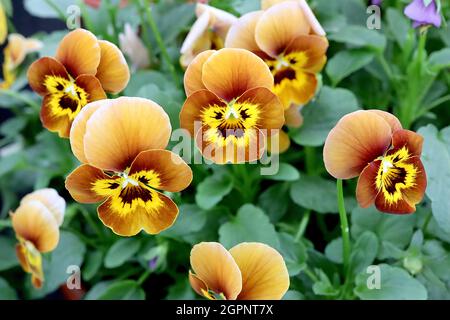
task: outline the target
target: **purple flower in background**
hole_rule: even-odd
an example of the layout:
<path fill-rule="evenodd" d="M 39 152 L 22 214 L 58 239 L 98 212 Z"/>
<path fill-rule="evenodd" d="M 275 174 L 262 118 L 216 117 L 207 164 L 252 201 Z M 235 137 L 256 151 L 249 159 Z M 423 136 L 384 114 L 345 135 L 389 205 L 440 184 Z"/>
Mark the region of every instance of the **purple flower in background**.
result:
<path fill-rule="evenodd" d="M 158 258 L 159 257 L 155 257 L 153 258 L 148 262 L 148 266 L 151 270 L 155 270 L 156 266 L 157 266 Z"/>
<path fill-rule="evenodd" d="M 413 21 L 413 25 L 415 28 L 420 26 L 427 25 L 433 25 L 440 28 L 441 22 L 441 16 L 437 9 L 436 2 L 435 0 L 431 0 L 427 6 L 423 2 L 427 0 L 414 0 L 404 9 L 404 14 L 408 17 Z"/>
<path fill-rule="evenodd" d="M 371 0 L 371 4 L 374 5 L 380 6 L 382 2 L 382 0 Z"/>

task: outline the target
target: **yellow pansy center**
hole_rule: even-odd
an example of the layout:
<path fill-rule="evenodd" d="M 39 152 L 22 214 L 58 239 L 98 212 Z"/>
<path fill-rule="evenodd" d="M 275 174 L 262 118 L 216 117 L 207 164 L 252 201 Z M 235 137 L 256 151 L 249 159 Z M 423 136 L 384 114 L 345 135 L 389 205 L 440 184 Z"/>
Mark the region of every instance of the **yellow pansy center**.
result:
<path fill-rule="evenodd" d="M 202 123 L 208 127 L 205 133 L 206 140 L 224 146 L 231 142 L 239 146 L 245 146 L 249 144 L 250 137 L 256 134 L 257 125 L 260 112 L 257 105 L 249 103 L 230 102 L 227 106 L 212 105 L 205 109 L 202 114 Z"/>
<path fill-rule="evenodd" d="M 283 82 L 287 82 L 291 81 L 296 80 L 303 70 L 303 67 L 306 63 L 308 59 L 305 52 L 290 52 L 292 53 L 279 55 L 278 58 L 274 60 L 267 60 L 266 62 L 274 78 L 275 87 L 277 86 L 281 86 Z"/>
<path fill-rule="evenodd" d="M 140 171 L 129 175 L 125 172 L 114 175 L 111 179 L 103 179 L 97 180 L 93 183 L 92 188 L 93 191 L 101 197 L 111 197 L 111 205 L 114 210 L 123 214 L 127 214 L 135 211 L 139 206 L 150 211 L 156 210 L 161 207 L 163 203 L 155 189 L 160 188 L 160 179 L 158 173 L 152 170 L 148 171 Z"/>
<path fill-rule="evenodd" d="M 18 237 L 19 243 L 16 250 L 19 260 L 25 272 L 32 274 L 32 279 L 33 283 L 36 287 L 40 287 L 44 281 L 44 277 L 42 265 L 42 257 L 40 253 L 32 242 L 25 239 L 21 237 Z"/>
<path fill-rule="evenodd" d="M 72 80 L 57 76 L 46 76 L 44 83 L 45 86 L 49 92 L 50 98 L 49 102 L 52 113 L 56 116 L 66 116 L 72 121 L 80 111 L 88 102 L 88 96 L 87 92 Z"/>
<path fill-rule="evenodd" d="M 408 189 L 415 186 L 416 177 L 418 173 L 418 169 L 412 164 L 407 161 L 411 158 L 411 156 L 407 148 L 403 147 L 395 152 L 380 158 L 381 162 L 376 179 L 376 189 L 382 192 L 388 204 L 392 205 L 403 199 L 402 190 Z"/>
<path fill-rule="evenodd" d="M 205 297 L 210 300 L 227 300 L 224 295 L 225 294 L 221 293 L 219 294 L 211 290 L 209 290 L 201 289 L 201 291 L 204 296 Z"/>

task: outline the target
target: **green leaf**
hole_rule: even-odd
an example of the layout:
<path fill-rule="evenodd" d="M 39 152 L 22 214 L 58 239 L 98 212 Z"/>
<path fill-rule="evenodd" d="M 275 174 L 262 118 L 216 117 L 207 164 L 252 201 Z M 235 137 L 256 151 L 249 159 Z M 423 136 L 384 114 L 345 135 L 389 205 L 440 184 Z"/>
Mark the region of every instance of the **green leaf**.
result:
<path fill-rule="evenodd" d="M 341 117 L 348 113 L 358 110 L 358 106 L 357 99 L 351 91 L 339 88 L 331 88 L 324 85 L 317 99 L 302 109 L 302 113 L 304 120 L 303 125 L 298 129 L 292 131 L 291 137 L 297 144 L 305 146 L 322 146 L 329 132 L 335 125 Z"/>
<path fill-rule="evenodd" d="M 428 65 L 431 70 L 435 72 L 437 72 L 441 70 L 441 69 L 448 68 L 450 67 L 450 48 L 445 48 L 438 51 L 434 51 L 430 56 L 428 61 Z"/>
<path fill-rule="evenodd" d="M 279 233 L 280 247 L 280 252 L 284 259 L 290 276 L 292 277 L 300 273 L 306 266 L 307 254 L 306 247 L 300 242 L 295 242 L 295 239 L 290 234 L 284 233 Z"/>
<path fill-rule="evenodd" d="M 367 266 L 371 265 L 374 261 L 377 255 L 379 243 L 377 237 L 373 232 L 369 231 L 364 231 L 358 238 L 355 244 L 353 245 L 350 259 L 350 263 L 351 269 L 353 274 L 357 274 L 365 270 Z"/>
<path fill-rule="evenodd" d="M 219 230 L 219 240 L 226 248 L 230 248 L 242 242 L 259 242 L 267 244 L 274 248 L 278 248 L 280 244 L 277 234 L 274 227 L 270 222 L 268 218 L 261 209 L 250 204 L 243 205 L 238 211 L 237 215 L 228 222 L 222 225 Z"/>
<path fill-rule="evenodd" d="M 101 267 L 102 266 L 103 258 L 103 253 L 100 251 L 91 251 L 87 253 L 83 267 L 82 274 L 84 280 L 88 281 L 92 279 L 97 273 Z"/>
<path fill-rule="evenodd" d="M 106 281 L 102 281 L 95 284 L 87 293 L 84 298 L 84 300 L 98 300 L 98 299 L 108 288 L 111 285 L 112 281 L 113 280 L 110 280 Z"/>
<path fill-rule="evenodd" d="M 428 197 L 432 201 L 431 205 L 433 216 L 436 220 L 440 228 L 446 232 L 450 233 L 450 171 L 450 126 L 445 128 L 438 132 L 437 128 L 430 124 L 428 126 L 420 128 L 417 132 L 424 137 L 423 149 L 421 158 L 427 175 L 427 186 L 426 193 Z"/>
<path fill-rule="evenodd" d="M 299 171 L 293 166 L 287 163 L 280 163 L 278 172 L 275 175 L 271 175 L 263 176 L 265 179 L 279 181 L 294 181 L 298 179 L 299 179 L 300 175 Z"/>
<path fill-rule="evenodd" d="M 176 221 L 172 227 L 162 232 L 161 235 L 177 239 L 182 239 L 186 236 L 199 231 L 203 228 L 207 220 L 207 211 L 203 210 L 198 206 L 194 204 L 182 204 L 179 208 L 179 214 Z"/>
<path fill-rule="evenodd" d="M 282 300 L 305 300 L 305 299 L 304 295 L 300 292 L 299 291 L 289 290 L 289 292 L 288 290 L 284 296 L 283 296 Z"/>
<path fill-rule="evenodd" d="M 383 51 L 386 45 L 386 39 L 384 35 L 377 31 L 368 29 L 365 27 L 354 25 L 348 25 L 337 32 L 328 36 L 329 39 L 338 42 L 347 44 L 352 46 L 359 47 L 366 47 L 375 49 L 379 51 Z"/>
<path fill-rule="evenodd" d="M 297 204 L 305 208 L 313 210 L 320 213 L 331 213 L 338 212 L 337 201 L 337 194 L 335 185 L 332 181 L 324 179 L 318 176 L 309 176 L 303 175 L 300 179 L 291 185 L 290 194 L 292 200 Z"/>
<path fill-rule="evenodd" d="M 316 295 L 325 296 L 335 296 L 339 294 L 339 290 L 334 287 L 326 273 L 321 270 L 319 270 L 319 281 L 314 283 L 313 286 L 313 291 Z"/>
<path fill-rule="evenodd" d="M 115 268 L 120 266 L 124 264 L 128 260 L 133 257 L 140 247 L 140 243 L 138 239 L 132 238 L 121 238 L 110 248 L 106 254 L 104 262 L 105 267 L 110 268 Z"/>
<path fill-rule="evenodd" d="M 380 288 L 369 289 L 368 284 L 372 282 L 370 277 L 374 277 L 376 274 L 363 272 L 356 277 L 356 287 L 354 291 L 357 296 L 363 300 L 423 300 L 427 299 L 427 292 L 424 286 L 419 281 L 415 279 L 404 270 L 400 268 L 391 266 L 384 264 L 379 265 L 380 271 Z"/>
<path fill-rule="evenodd" d="M 6 280 L 0 277 L 0 300 L 15 300 L 18 298 L 15 290 L 10 286 Z"/>
<path fill-rule="evenodd" d="M 378 258 L 382 259 L 388 257 L 387 252 L 385 252 L 383 244 L 385 243 L 389 243 L 399 249 L 404 249 L 410 242 L 415 224 L 416 219 L 414 215 L 390 215 L 380 212 L 373 207 L 365 209 L 358 207 L 352 211 L 351 222 L 351 234 L 356 240 L 360 235 L 366 231 L 370 231 L 375 233 L 380 242 L 379 247 Z"/>
<path fill-rule="evenodd" d="M 6 270 L 16 266 L 20 263 L 19 262 L 16 256 L 15 246 L 16 242 L 14 239 L 9 238 L 2 236 L 0 236 L 0 271 Z"/>
<path fill-rule="evenodd" d="M 400 11 L 393 8 L 387 8 L 386 16 L 390 31 L 394 37 L 399 46 L 403 48 L 408 38 L 408 32 L 410 28 L 410 23 L 406 17 Z"/>
<path fill-rule="evenodd" d="M 326 69 L 326 73 L 330 78 L 334 86 L 335 86 L 343 79 L 372 62 L 375 56 L 375 53 L 366 49 L 354 49 L 352 50 L 340 51 L 331 58 L 328 63 Z"/>
<path fill-rule="evenodd" d="M 169 290 L 168 296 L 165 298 L 168 300 L 192 300 L 196 298 L 196 295 L 191 286 L 188 278 L 186 277 L 180 277 L 176 282 L 174 285 L 170 286 L 168 292 Z"/>
<path fill-rule="evenodd" d="M 278 183 L 273 185 L 268 188 L 259 196 L 258 201 L 258 206 L 262 208 L 267 214 L 272 222 L 274 223 L 278 221 L 286 214 L 289 204 L 289 191 L 290 185 L 287 183 Z"/>
<path fill-rule="evenodd" d="M 98 300 L 145 300 L 145 292 L 136 281 L 132 280 L 124 280 L 122 281 L 115 282 L 109 285 L 106 289 L 98 298 Z"/>
<path fill-rule="evenodd" d="M 343 262 L 343 248 L 342 237 L 337 237 L 339 238 L 334 239 L 330 242 L 327 245 L 325 249 L 325 256 L 330 260 L 336 263 L 342 264 Z"/>
<path fill-rule="evenodd" d="M 42 288 L 40 289 L 29 288 L 29 292 L 32 298 L 41 297 L 57 289 L 61 284 L 65 284 L 70 275 L 67 271 L 68 267 L 73 266 L 79 266 L 81 267 L 86 249 L 85 245 L 78 237 L 71 233 L 66 231 L 61 231 L 60 236 L 60 240 L 57 248 L 52 252 L 44 256 L 44 262 L 43 260 L 44 268 L 45 280 Z M 28 280 L 26 285 L 31 287 L 30 281 Z"/>
<path fill-rule="evenodd" d="M 206 209 L 210 209 L 213 207 L 223 199 L 223 197 L 230 193 L 233 187 L 233 181 L 231 176 L 225 172 L 219 171 L 210 176 L 209 176 L 200 183 L 197 188 L 196 198 L 196 202 L 201 208 Z"/>
<path fill-rule="evenodd" d="M 62 12 L 65 16 L 67 14 L 66 11 L 69 6 L 74 4 L 74 0 L 66 0 L 50 1 L 56 8 L 56 9 L 51 6 L 48 1 L 42 0 L 25 0 L 24 3 L 25 10 L 31 15 L 41 18 L 61 18 L 58 13 L 58 10 Z"/>

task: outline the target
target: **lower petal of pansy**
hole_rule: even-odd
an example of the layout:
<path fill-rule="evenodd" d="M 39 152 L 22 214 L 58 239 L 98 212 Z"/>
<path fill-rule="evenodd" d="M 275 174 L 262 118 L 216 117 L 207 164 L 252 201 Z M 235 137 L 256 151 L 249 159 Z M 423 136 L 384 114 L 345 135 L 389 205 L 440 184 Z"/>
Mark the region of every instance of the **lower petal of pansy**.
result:
<path fill-rule="evenodd" d="M 43 57 L 36 61 L 31 64 L 27 72 L 28 81 L 32 89 L 37 93 L 42 96 L 46 95 L 49 91 L 45 83 L 46 77 L 51 76 L 69 80 L 69 75 L 66 69 L 60 62 L 53 58 L 49 57 Z"/>
<path fill-rule="evenodd" d="M 129 172 L 129 176 L 153 188 L 171 192 L 178 192 L 188 187 L 192 180 L 192 171 L 189 166 L 185 163 L 183 159 L 174 153 L 166 150 L 148 150 L 140 153 L 133 162 Z"/>
<path fill-rule="evenodd" d="M 241 243 L 229 250 L 240 270 L 242 275 L 242 290 L 238 296 L 238 300 L 280 300 L 288 290 L 290 282 L 287 268 L 283 258 L 276 250 L 262 243 Z"/>
<path fill-rule="evenodd" d="M 62 112 L 59 106 L 59 102 L 60 98 L 54 95 L 48 95 L 44 97 L 40 114 L 40 118 L 43 125 L 46 129 L 52 132 L 57 132 L 60 137 L 69 137 L 70 133 L 71 122 L 68 116 Z"/>
<path fill-rule="evenodd" d="M 218 295 L 223 294 L 227 300 L 235 300 L 242 289 L 242 276 L 238 266 L 232 256 L 220 243 L 212 242 L 203 242 L 196 245 L 191 249 L 190 261 L 193 272 L 197 278 L 204 282 L 208 289 Z"/>
<path fill-rule="evenodd" d="M 133 236 L 143 230 L 150 234 L 157 234 L 171 226 L 174 222 L 178 214 L 178 209 L 175 203 L 168 197 L 154 190 L 145 187 L 140 184 L 136 186 L 131 182 L 125 187 L 120 188 L 118 192 L 113 195 L 98 208 L 98 214 L 103 223 L 110 228 L 115 233 L 122 236 Z"/>
<path fill-rule="evenodd" d="M 118 178 L 113 178 L 107 175 L 101 170 L 95 167 L 85 164 L 75 169 L 66 179 L 65 186 L 71 195 L 77 202 L 84 203 L 96 203 L 101 201 L 112 194 L 119 186 Z"/>
<path fill-rule="evenodd" d="M 427 178 L 426 174 L 425 169 L 419 157 L 412 157 L 406 161 L 406 162 L 414 166 L 417 170 L 416 178 L 413 186 L 410 188 L 404 190 L 403 193 L 404 198 L 413 206 L 414 206 L 422 200 L 424 196 L 427 185 Z"/>
<path fill-rule="evenodd" d="M 376 183 L 376 179 L 380 168 L 381 160 L 375 160 L 367 165 L 361 173 L 358 180 L 356 191 L 356 197 L 359 205 L 364 208 L 371 206 L 374 202 L 379 192 Z"/>
<path fill-rule="evenodd" d="M 288 134 L 282 130 L 278 130 L 280 131 L 276 134 L 267 137 L 267 148 L 268 152 L 275 154 L 279 154 L 283 153 L 289 149 L 291 142 Z"/>
<path fill-rule="evenodd" d="M 19 244 L 16 245 L 16 254 L 21 265 L 24 271 L 32 274 L 32 283 L 34 287 L 38 289 L 41 288 L 44 281 L 44 275 L 42 265 L 42 257 L 40 253 L 34 246 L 32 243 L 23 239 L 19 239 Z"/>
<path fill-rule="evenodd" d="M 191 286 L 196 293 L 202 296 L 204 296 L 204 292 L 208 292 L 209 290 L 207 286 L 204 282 L 204 281 L 190 271 L 189 272 L 189 281 L 191 285 Z M 209 298 L 209 296 L 206 297 Z"/>
<path fill-rule="evenodd" d="M 274 74 L 275 84 L 273 91 L 280 99 L 285 109 L 289 108 L 291 104 L 303 105 L 310 101 L 314 96 L 317 86 L 317 77 L 313 74 L 293 69 L 288 67 L 287 69 L 281 69 L 276 72 L 272 71 Z"/>

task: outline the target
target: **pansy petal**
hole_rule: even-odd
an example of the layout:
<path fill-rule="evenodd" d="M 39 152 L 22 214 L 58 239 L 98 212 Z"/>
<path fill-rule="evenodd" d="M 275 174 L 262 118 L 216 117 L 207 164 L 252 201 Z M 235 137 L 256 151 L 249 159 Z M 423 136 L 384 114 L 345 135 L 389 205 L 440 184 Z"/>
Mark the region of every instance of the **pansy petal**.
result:
<path fill-rule="evenodd" d="M 397 117 L 390 113 L 382 110 L 375 109 L 371 109 L 366 111 L 372 112 L 383 118 L 390 126 L 393 133 L 394 132 L 402 129 L 402 126 L 400 122 Z"/>
<path fill-rule="evenodd" d="M 321 71 L 326 61 L 326 52 L 328 48 L 328 40 L 324 37 L 313 35 L 301 35 L 293 39 L 286 50 L 286 54 L 293 52 L 299 52 L 303 53 L 306 57 L 306 62 L 302 66 L 303 69 L 312 72 L 316 73 Z"/>
<path fill-rule="evenodd" d="M 202 112 L 209 106 L 221 106 L 226 107 L 226 103 L 224 102 L 213 93 L 207 90 L 198 90 L 189 96 L 185 102 L 181 110 L 180 115 L 180 127 L 187 130 L 193 138 L 195 136 L 196 132 L 201 129 L 202 124 L 201 120 Z M 199 126 L 196 129 L 196 123 Z"/>
<path fill-rule="evenodd" d="M 46 95 L 43 100 L 40 114 L 40 118 L 43 125 L 46 129 L 52 132 L 57 132 L 59 136 L 65 138 L 69 137 L 71 125 L 71 121 L 67 115 L 58 113 L 53 110 L 53 104 L 52 102 L 54 98 L 50 95 Z"/>
<path fill-rule="evenodd" d="M 415 179 L 415 183 L 413 187 L 403 190 L 403 194 L 406 200 L 410 204 L 413 206 L 422 201 L 427 185 L 427 178 L 426 174 L 425 169 L 419 157 L 413 157 L 405 161 L 408 163 L 414 165 L 417 169 L 417 173 Z"/>
<path fill-rule="evenodd" d="M 324 146 L 323 154 L 325 166 L 328 172 L 337 179 L 348 179 L 358 176 L 367 165 L 378 157 L 383 155 L 388 148 L 391 142 L 391 128 L 387 122 L 381 117 L 369 111 L 356 111 L 344 116 L 329 133 Z"/>
<path fill-rule="evenodd" d="M 192 62 L 188 66 L 184 75 L 184 85 L 186 96 L 190 95 L 196 91 L 206 89 L 202 81 L 202 71 L 203 65 L 208 58 L 216 51 L 214 50 L 206 50 L 196 56 Z"/>
<path fill-rule="evenodd" d="M 27 72 L 28 81 L 32 89 L 37 93 L 42 96 L 47 95 L 48 91 L 44 84 L 46 76 L 57 76 L 66 79 L 70 78 L 64 66 L 60 62 L 53 58 L 49 57 L 43 57 L 36 61 L 31 64 Z"/>
<path fill-rule="evenodd" d="M 284 116 L 284 108 L 282 104 L 276 95 L 272 91 L 267 88 L 263 87 L 258 87 L 249 90 L 244 93 L 237 101 L 237 103 L 245 103 L 249 104 L 256 105 L 259 111 L 258 118 L 258 128 L 267 130 L 274 129 L 281 129 L 285 121 Z"/>
<path fill-rule="evenodd" d="M 373 204 L 379 192 L 376 185 L 376 180 L 379 169 L 382 160 L 375 160 L 367 165 L 361 173 L 358 179 L 356 191 L 356 197 L 359 205 L 363 208 L 367 208 Z"/>
<path fill-rule="evenodd" d="M 70 131 L 70 140 L 71 148 L 73 153 L 79 161 L 83 163 L 87 163 L 88 161 L 85 156 L 84 151 L 84 137 L 86 130 L 86 124 L 89 119 L 94 112 L 104 105 L 110 105 L 113 100 L 107 99 L 99 101 L 92 102 L 84 106 L 73 122 Z"/>
<path fill-rule="evenodd" d="M 95 76 L 89 75 L 81 75 L 76 78 L 75 83 L 79 87 L 84 89 L 88 96 L 88 102 L 105 99 L 107 98 L 106 94 L 104 91 L 100 82 Z"/>
<path fill-rule="evenodd" d="M 65 199 L 59 195 L 55 189 L 49 188 L 43 188 L 45 189 L 40 189 L 28 194 L 22 198 L 20 203 L 23 204 L 29 201 L 39 201 L 46 206 L 49 211 L 51 212 L 60 227 L 63 221 L 66 205 Z"/>
<path fill-rule="evenodd" d="M 96 203 L 101 201 L 105 199 L 105 195 L 100 195 L 94 191 L 94 184 L 100 180 L 104 180 L 111 181 L 112 178 L 107 175 L 101 170 L 89 165 L 85 164 L 78 167 L 73 171 L 69 175 L 66 179 L 65 184 L 66 189 L 68 190 L 72 197 L 74 199 L 78 202 L 83 203 Z"/>
<path fill-rule="evenodd" d="M 421 156 L 423 143 L 424 138 L 419 134 L 409 130 L 402 129 L 394 132 L 392 136 L 392 144 L 393 148 L 388 153 L 391 154 L 400 149 L 404 147 L 406 148 L 411 156 Z"/>
<path fill-rule="evenodd" d="M 292 105 L 287 109 L 286 109 L 284 114 L 285 120 L 285 125 L 289 127 L 296 128 L 300 127 L 303 123 L 303 117 L 300 110 L 300 107 L 294 104 L 290 104 Z"/>
<path fill-rule="evenodd" d="M 191 28 L 182 45 L 180 51 L 181 54 L 187 54 L 192 51 L 199 39 L 203 37 L 208 28 L 211 19 L 211 15 L 208 11 L 204 11 L 198 18 L 194 23 Z"/>
<path fill-rule="evenodd" d="M 82 74 L 95 75 L 100 62 L 101 52 L 100 46 L 94 34 L 84 29 L 76 29 L 76 30 L 69 32 L 61 41 L 57 49 L 55 58 L 62 63 L 70 74 L 74 77 Z"/>
<path fill-rule="evenodd" d="M 263 13 L 263 11 L 255 11 L 246 14 L 240 17 L 230 28 L 226 37 L 225 43 L 225 47 L 232 48 L 239 48 L 246 49 L 250 51 L 257 51 L 261 50 L 256 42 L 255 36 L 255 32 L 256 26 L 259 20 Z"/>
<path fill-rule="evenodd" d="M 207 285 L 209 289 L 218 294 L 223 293 L 227 300 L 235 300 L 242 289 L 242 276 L 238 266 L 231 255 L 220 243 L 212 242 L 203 242 L 196 245 L 192 248 L 190 256 L 190 261 L 193 273 Z"/>
<path fill-rule="evenodd" d="M 204 296 L 204 292 L 208 292 L 209 289 L 208 288 L 206 284 L 197 276 L 190 271 L 189 272 L 189 281 L 191 285 L 191 286 L 196 293 L 202 296 Z"/>
<path fill-rule="evenodd" d="M 110 42 L 103 40 L 98 40 L 101 50 L 101 55 L 100 62 L 97 69 L 96 78 L 98 78 L 104 90 L 110 93 L 116 94 L 122 91 L 128 83 L 130 78 L 130 71 L 124 56 L 117 46 Z"/>
<path fill-rule="evenodd" d="M 310 26 L 304 14 L 297 1 L 286 1 L 275 5 L 266 10 L 260 18 L 255 31 L 255 38 L 258 45 L 262 50 L 274 58 L 286 49 L 293 39 L 299 36 L 308 34 L 310 30 Z"/>
<path fill-rule="evenodd" d="M 129 175 L 138 175 L 142 172 L 144 176 L 146 171 L 151 171 L 157 175 L 158 181 L 156 185 L 148 184 L 153 187 L 162 190 L 172 192 L 178 192 L 183 190 L 188 187 L 192 180 L 192 171 L 180 156 L 168 150 L 148 150 L 140 153 L 133 162 L 130 169 Z"/>
<path fill-rule="evenodd" d="M 271 7 L 275 5 L 287 1 L 285 0 L 261 0 L 261 8 L 264 10 L 266 10 Z"/>
<path fill-rule="evenodd" d="M 91 165 L 107 170 L 121 172 L 131 165 L 131 163 L 140 152 L 151 149 L 164 149 L 167 145 L 171 132 L 171 124 L 168 116 L 161 106 L 150 100 L 141 98 L 122 97 L 117 99 L 113 100 L 111 104 L 105 104 L 92 114 L 86 124 L 86 131 L 84 137 L 84 153 L 86 158 Z M 158 128 L 158 130 L 149 130 L 149 128 Z"/>
<path fill-rule="evenodd" d="M 312 11 L 308 4 L 305 0 L 298 0 L 301 8 L 306 18 L 309 23 L 311 28 L 311 32 L 319 36 L 324 36 L 326 35 L 325 31 Z"/>
<path fill-rule="evenodd" d="M 42 265 L 42 257 L 40 252 L 35 248 L 34 244 L 24 239 L 19 237 L 20 243 L 16 245 L 16 254 L 21 265 L 24 271 L 31 274 L 32 284 L 37 289 L 41 288 L 44 281 L 44 275 Z"/>
<path fill-rule="evenodd" d="M 59 227 L 57 221 L 47 207 L 39 201 L 33 200 L 35 201 L 28 201 L 20 205 L 15 212 L 11 215 L 12 223 L 16 235 L 30 242 L 41 252 L 48 252 L 55 249 L 59 241 Z"/>
<path fill-rule="evenodd" d="M 142 230 L 150 234 L 157 234 L 171 226 L 176 220 L 178 213 L 178 209 L 175 203 L 168 197 L 158 192 L 154 191 L 152 193 L 152 202 L 157 202 L 157 207 L 151 209 L 138 205 L 135 210 L 127 211 L 126 212 L 115 206 L 112 198 L 110 198 L 101 205 L 98 209 L 98 214 L 103 224 L 111 229 L 115 233 L 122 236 L 133 236 L 137 234 Z"/>
<path fill-rule="evenodd" d="M 267 137 L 267 149 L 270 153 L 275 154 L 279 154 L 283 153 L 289 149 L 291 143 L 288 134 L 282 130 L 280 130 L 275 134 Z"/>
<path fill-rule="evenodd" d="M 288 290 L 290 282 L 287 268 L 283 258 L 276 250 L 267 245 L 260 243 L 246 243 L 244 242 L 233 247 L 230 252 L 240 269 L 242 274 L 242 290 L 238 296 L 238 300 L 280 300 Z"/>
<path fill-rule="evenodd" d="M 202 73 L 202 80 L 206 88 L 211 91 L 224 100 L 230 101 L 238 97 L 248 90 L 257 87 L 265 87 L 271 89 L 273 85 L 273 77 L 268 67 L 261 58 L 246 50 L 234 48 L 226 48 L 216 52 L 210 56 L 208 60 L 204 63 Z"/>
<path fill-rule="evenodd" d="M 299 105 L 303 105 L 307 103 L 314 97 L 317 87 L 318 82 L 317 81 L 316 75 L 308 72 L 296 71 L 295 74 L 295 78 L 291 79 L 287 78 L 280 78 L 275 74 L 275 86 L 273 91 L 277 94 L 280 99 L 286 110 L 293 104 Z"/>

